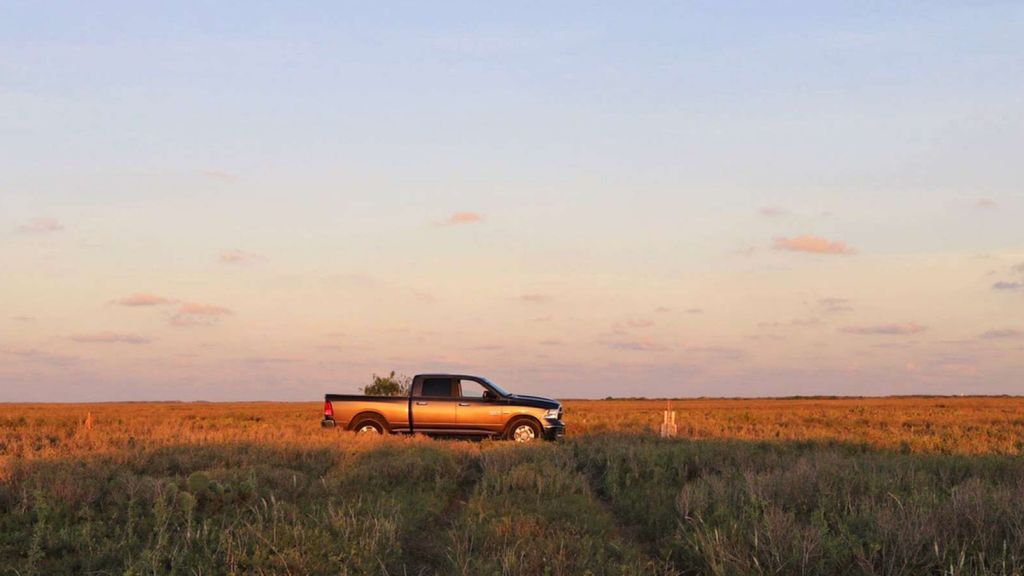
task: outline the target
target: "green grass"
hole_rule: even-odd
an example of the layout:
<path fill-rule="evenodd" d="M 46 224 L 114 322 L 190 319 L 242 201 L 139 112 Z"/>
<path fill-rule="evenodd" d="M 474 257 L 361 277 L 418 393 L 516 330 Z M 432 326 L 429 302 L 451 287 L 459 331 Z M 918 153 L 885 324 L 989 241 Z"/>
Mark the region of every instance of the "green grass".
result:
<path fill-rule="evenodd" d="M 336 443 L 309 446 L 230 442 L 149 447 L 142 441 L 123 451 L 12 462 L 0 488 L 0 574 L 458 574 L 462 575 L 793 574 L 1019 574 L 1024 573 L 1024 461 L 1020 457 L 905 454 L 846 444 L 664 440 L 649 435 L 615 434 L 571 438 L 561 444 L 523 445 L 393 438 L 363 441 L 338 433 Z"/>

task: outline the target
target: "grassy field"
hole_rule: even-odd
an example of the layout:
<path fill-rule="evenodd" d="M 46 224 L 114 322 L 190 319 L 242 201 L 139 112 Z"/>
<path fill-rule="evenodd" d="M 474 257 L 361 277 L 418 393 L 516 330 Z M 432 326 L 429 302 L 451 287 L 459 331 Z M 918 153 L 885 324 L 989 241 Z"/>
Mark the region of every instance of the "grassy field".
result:
<path fill-rule="evenodd" d="M 545 574 L 1024 574 L 1024 400 L 1017 398 L 908 398 L 821 400 L 699 400 L 678 402 L 680 439 L 654 437 L 664 401 L 566 401 L 566 420 L 570 434 L 563 443 L 528 446 L 421 438 L 364 438 L 319 428 L 320 404 L 188 404 L 0 405 L 0 574 L 458 574 L 462 575 Z"/>

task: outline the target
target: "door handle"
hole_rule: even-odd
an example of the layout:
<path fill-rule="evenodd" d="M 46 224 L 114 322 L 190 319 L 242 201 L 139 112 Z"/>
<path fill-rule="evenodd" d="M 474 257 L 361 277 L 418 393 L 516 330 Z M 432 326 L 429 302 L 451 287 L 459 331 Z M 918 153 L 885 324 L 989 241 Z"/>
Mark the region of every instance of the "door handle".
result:
<path fill-rule="evenodd" d="M 419 401 L 415 403 L 418 405 L 426 405 L 429 403 L 425 402 L 421 402 Z"/>
<path fill-rule="evenodd" d="M 467 407 L 471 405 L 468 403 L 459 403 L 459 406 L 463 407 Z"/>

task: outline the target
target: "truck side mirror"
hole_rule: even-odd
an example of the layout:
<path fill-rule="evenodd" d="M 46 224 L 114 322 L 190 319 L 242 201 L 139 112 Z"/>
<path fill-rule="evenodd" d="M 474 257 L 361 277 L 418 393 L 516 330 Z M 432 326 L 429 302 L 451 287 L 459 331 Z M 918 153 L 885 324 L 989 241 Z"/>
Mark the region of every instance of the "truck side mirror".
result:
<path fill-rule="evenodd" d="M 493 400 L 497 398 L 496 394 L 493 391 L 489 390 L 484 390 L 483 395 L 483 399 Z"/>

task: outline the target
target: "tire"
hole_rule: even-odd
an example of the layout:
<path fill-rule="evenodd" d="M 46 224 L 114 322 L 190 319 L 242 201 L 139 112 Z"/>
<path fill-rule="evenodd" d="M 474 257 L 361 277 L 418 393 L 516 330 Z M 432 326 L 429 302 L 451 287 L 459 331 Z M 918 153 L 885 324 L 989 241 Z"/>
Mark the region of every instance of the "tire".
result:
<path fill-rule="evenodd" d="M 541 429 L 538 423 L 529 418 L 523 418 L 514 421 L 510 424 L 506 434 L 506 439 L 519 443 L 530 443 L 540 441 L 542 438 Z"/>
<path fill-rule="evenodd" d="M 379 417 L 372 415 L 358 417 L 351 429 L 358 435 L 382 435 L 388 432 L 387 425 Z"/>

